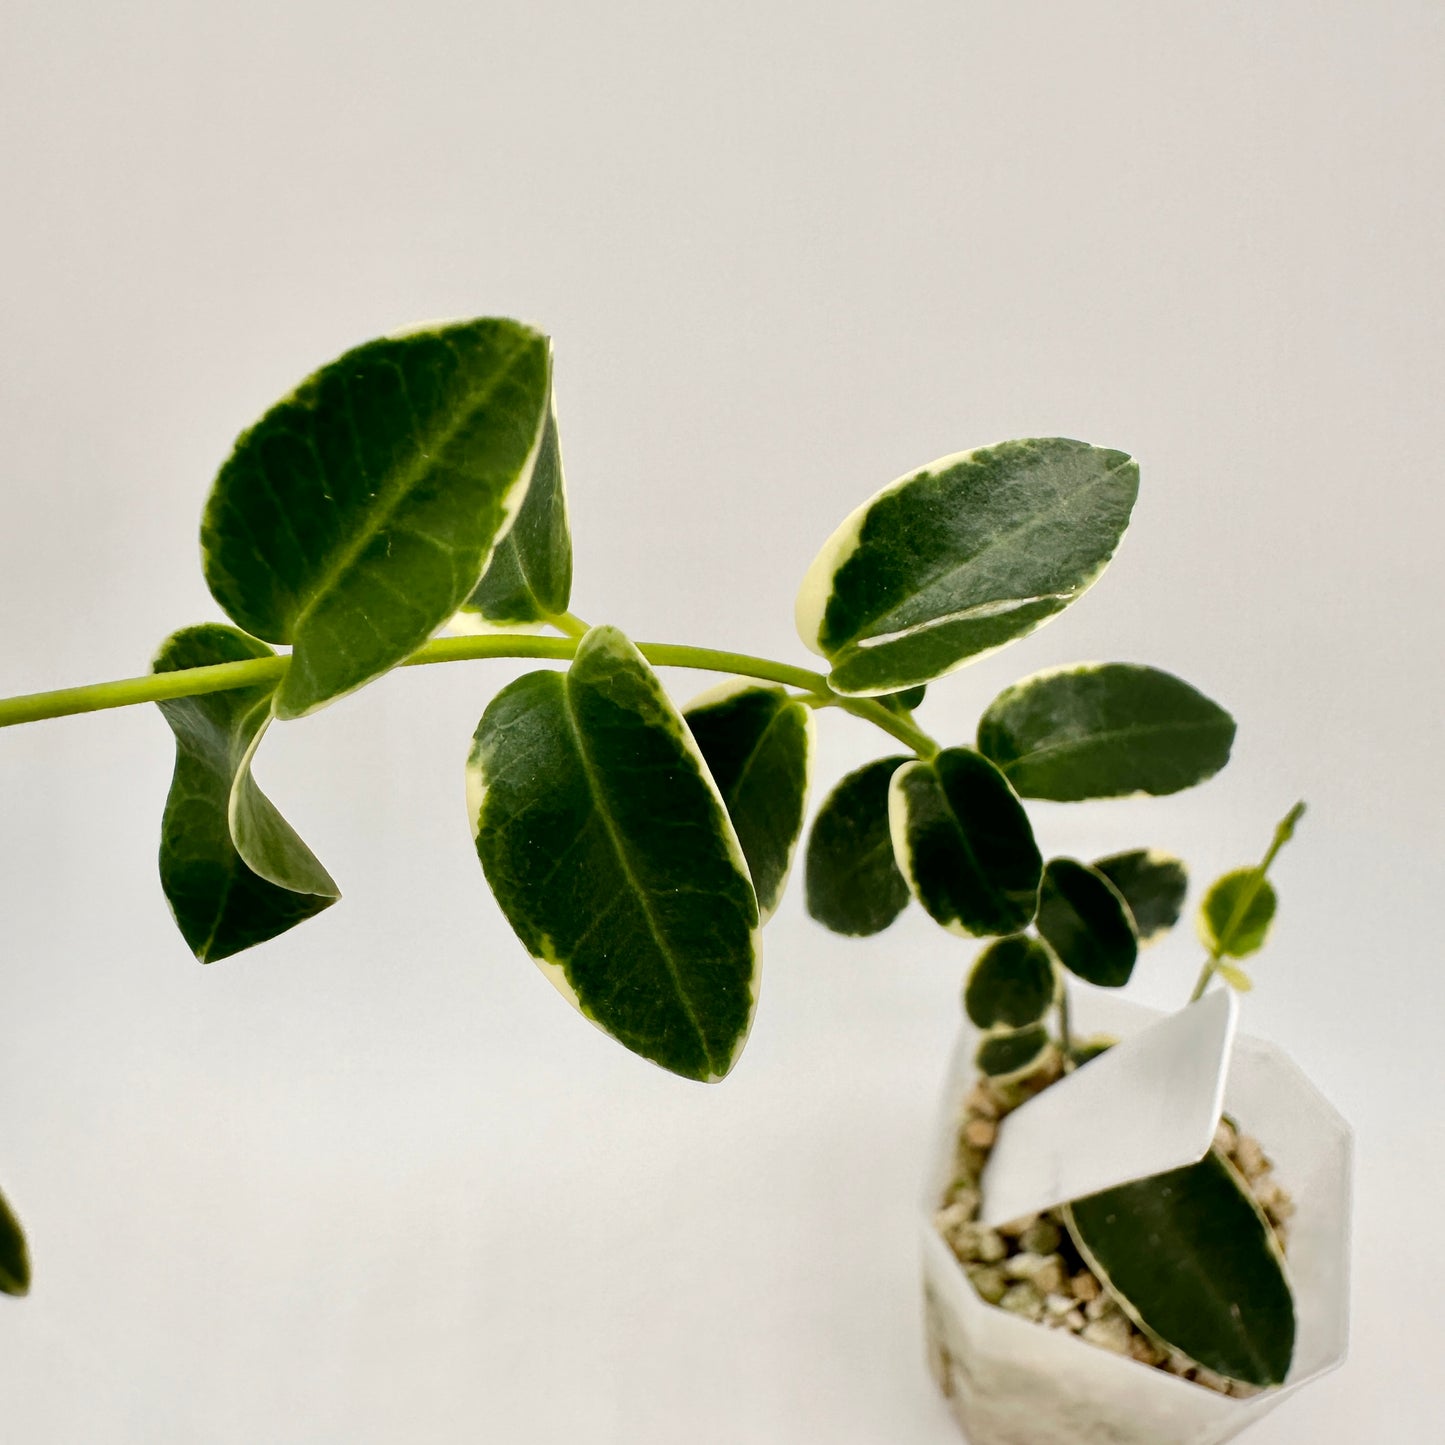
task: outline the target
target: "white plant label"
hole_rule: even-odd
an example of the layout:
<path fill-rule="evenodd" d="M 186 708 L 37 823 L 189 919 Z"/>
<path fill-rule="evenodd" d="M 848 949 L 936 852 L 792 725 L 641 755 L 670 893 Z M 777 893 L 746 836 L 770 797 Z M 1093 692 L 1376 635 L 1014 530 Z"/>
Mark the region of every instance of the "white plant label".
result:
<path fill-rule="evenodd" d="M 1199 1161 L 1208 1150 L 1218 1126 L 1238 1013 L 1234 990 L 1222 988 L 1115 1046 L 1009 1115 L 1001 1124 L 982 1182 L 981 1222 L 994 1227 L 1116 1186 Z"/>

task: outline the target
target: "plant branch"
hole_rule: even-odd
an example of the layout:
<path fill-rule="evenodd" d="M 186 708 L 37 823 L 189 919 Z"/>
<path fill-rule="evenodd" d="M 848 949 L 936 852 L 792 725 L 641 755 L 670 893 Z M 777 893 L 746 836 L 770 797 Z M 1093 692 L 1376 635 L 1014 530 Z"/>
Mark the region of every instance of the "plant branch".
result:
<path fill-rule="evenodd" d="M 1302 800 L 1295 805 L 1276 827 L 1270 846 L 1255 870 L 1249 885 L 1242 889 L 1226 923 L 1204 963 L 1189 1002 L 1194 1003 L 1203 996 L 1220 964 L 1232 945 L 1235 932 L 1242 925 L 1265 882 L 1267 872 L 1281 848 L 1292 838 L 1295 827 L 1306 810 Z"/>
<path fill-rule="evenodd" d="M 0 728 L 59 717 L 278 682 L 289 664 L 286 655 L 160 673 L 0 700 Z M 833 692 L 823 674 L 746 654 L 668 643 L 640 643 L 639 650 L 651 664 L 729 673 L 798 688 L 817 700 L 817 705 L 837 707 L 876 725 L 924 757 L 938 753 L 937 743 L 910 721 L 870 698 L 845 697 Z M 501 657 L 570 661 L 577 649 L 577 635 L 554 637 L 532 634 L 498 632 L 432 639 L 400 665 L 412 666 Z M 563 631 L 587 630 L 580 620 L 568 614 L 553 621 Z"/>

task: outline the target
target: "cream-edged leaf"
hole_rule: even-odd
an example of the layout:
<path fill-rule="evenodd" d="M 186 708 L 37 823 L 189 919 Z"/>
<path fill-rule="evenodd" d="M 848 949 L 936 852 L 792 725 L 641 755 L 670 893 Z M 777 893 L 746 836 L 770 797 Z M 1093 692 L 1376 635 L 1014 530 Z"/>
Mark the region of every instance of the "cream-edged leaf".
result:
<path fill-rule="evenodd" d="M 759 956 L 758 910 L 743 853 L 721 797 L 689 730 L 637 649 L 615 628 L 597 627 L 585 635 L 567 672 L 532 671 L 498 693 L 481 718 L 468 763 L 468 802 L 478 854 L 489 885 L 517 935 L 566 999 L 629 1049 L 682 1076 L 718 1080 L 731 1069 L 747 1037 L 757 993 Z"/>
<path fill-rule="evenodd" d="M 1137 466 L 1126 454 L 1059 437 L 1015 441 L 946 457 L 888 486 L 845 519 L 808 568 L 794 610 L 801 640 L 831 662 L 830 684 L 851 696 L 886 694 L 931 681 L 1038 628 L 1079 596 L 1101 575 L 1127 526 L 1139 483 Z"/>
<path fill-rule="evenodd" d="M 768 921 L 781 899 L 802 828 L 810 777 L 814 727 L 812 711 L 781 688 L 734 682 L 721 685 L 688 703 L 683 714 L 727 808 L 748 865 L 763 922 Z"/>

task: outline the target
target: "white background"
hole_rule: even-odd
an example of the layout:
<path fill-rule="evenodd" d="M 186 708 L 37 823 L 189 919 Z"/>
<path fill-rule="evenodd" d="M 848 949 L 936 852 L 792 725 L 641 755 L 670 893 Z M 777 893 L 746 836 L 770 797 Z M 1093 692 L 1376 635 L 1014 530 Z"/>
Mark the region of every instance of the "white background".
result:
<path fill-rule="evenodd" d="M 1276 872 L 1283 909 L 1245 1024 L 1285 1046 L 1355 1125 L 1359 1142 L 1354 1358 L 1254 1432 L 1257 1443 L 1436 1440 L 1442 1145 L 1440 510 L 1445 12 L 1435 3 L 734 3 L 70 3 L 9 0 L 0 13 L 0 692 L 137 674 L 170 629 L 217 615 L 199 573 L 195 526 L 209 481 L 236 433 L 309 369 L 361 339 L 429 317 L 517 314 L 554 334 L 581 614 L 633 633 L 805 659 L 790 621 L 796 580 L 839 519 L 878 486 L 943 453 L 1023 434 L 1060 433 L 1134 451 L 1144 471 L 1133 531 L 1102 585 L 1041 634 L 932 689 L 920 721 L 958 743 L 999 686 L 1050 663 L 1111 657 L 1166 665 L 1229 705 L 1241 724 L 1232 768 L 1199 792 L 1155 802 L 1036 809 L 1044 848 L 1093 854 L 1145 841 L 1182 852 L 1200 875 L 1252 860 L 1296 795 L 1312 810 Z M 258 774 L 347 892 L 338 907 L 267 948 L 203 970 L 173 932 L 153 866 L 171 739 L 150 707 L 0 734 L 0 1181 L 30 1229 L 37 1281 L 28 1302 L 0 1301 L 0 1436 L 19 1442 L 335 1442 L 942 1445 L 956 1437 L 922 1365 L 913 1198 L 970 949 L 911 914 L 878 940 L 839 941 L 806 919 L 796 887 L 767 933 L 764 993 L 750 1047 L 726 1084 L 702 1089 L 635 1061 L 566 1008 L 522 954 L 485 891 L 465 829 L 460 766 L 481 708 L 516 667 L 477 663 L 401 674 L 267 740 Z M 1138 997 L 1173 1004 L 1189 991 L 1199 952 L 1186 930 L 1140 965 Z M 820 784 L 891 745 L 848 717 L 823 717 Z M 711 679 L 670 674 L 681 698 Z"/>

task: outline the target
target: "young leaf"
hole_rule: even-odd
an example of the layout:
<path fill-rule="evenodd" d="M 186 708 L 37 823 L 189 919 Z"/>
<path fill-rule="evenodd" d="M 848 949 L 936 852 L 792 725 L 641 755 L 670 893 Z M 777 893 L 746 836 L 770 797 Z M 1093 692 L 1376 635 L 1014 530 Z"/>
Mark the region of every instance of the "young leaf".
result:
<path fill-rule="evenodd" d="M 513 321 L 478 320 L 367 343 L 319 370 L 242 436 L 215 481 L 201 526 L 205 576 L 217 601 L 242 628 L 271 642 L 293 644 L 293 658 L 273 703 L 278 717 L 298 717 L 360 686 L 407 658 L 476 588 L 496 543 L 520 508 L 548 413 L 550 358 L 546 337 Z"/>
<path fill-rule="evenodd" d="M 159 702 L 159 706 L 176 738 L 176 763 L 163 817 L 159 863 L 162 885 L 184 939 L 202 963 L 218 960 L 275 937 L 334 903 L 340 893 L 324 868 L 256 786 L 250 774 L 250 760 L 270 718 L 274 683 Z M 158 672 L 276 656 L 268 646 L 228 626 L 206 624 L 180 630 L 165 641 L 152 666 Z"/>
<path fill-rule="evenodd" d="M 895 862 L 888 816 L 888 786 L 895 771 L 909 759 L 894 755 L 872 762 L 844 777 L 825 800 L 814 821 L 807 849 L 805 877 L 807 910 L 813 918 L 835 932 L 849 936 L 868 936 L 886 929 L 906 907 L 910 891 Z"/>
<path fill-rule="evenodd" d="M 1109 879 L 1124 899 L 1133 918 L 1140 943 L 1148 943 L 1178 922 L 1187 890 L 1187 870 L 1181 859 L 1155 850 L 1137 849 L 1095 860 L 1092 866 Z"/>
<path fill-rule="evenodd" d="M 931 760 L 915 760 L 895 772 L 889 790 L 889 817 L 896 861 L 911 890 L 938 924 L 953 932 L 974 937 L 1017 933 L 1031 922 L 1037 909 L 1042 861 L 1026 814 L 1008 782 L 986 759 L 968 749 L 946 749 Z"/>
<path fill-rule="evenodd" d="M 20 1224 L 4 1197 L 0 1193 L 0 1293 L 16 1296 L 23 1296 L 28 1293 L 31 1279 L 31 1270 L 27 1244 Z"/>
<path fill-rule="evenodd" d="M 720 792 L 748 864 L 763 923 L 771 916 L 781 897 L 801 831 L 808 789 L 814 726 L 811 711 L 780 688 L 735 682 L 724 684 L 694 699 L 684 710 L 684 718 Z"/>
<path fill-rule="evenodd" d="M 884 489 L 850 515 L 826 543 L 805 576 L 796 604 L 796 623 L 804 644 L 832 662 L 831 686 L 850 695 L 877 695 L 928 682 L 1039 627 L 1084 592 L 1104 570 L 1126 528 L 1139 484 L 1137 466 L 1127 455 L 1060 438 L 1015 441 L 944 458 Z"/>
<path fill-rule="evenodd" d="M 1056 997 L 1057 979 L 1053 957 L 1044 945 L 1026 935 L 1018 934 L 999 939 L 986 947 L 975 961 L 965 988 L 964 999 L 966 1014 L 978 1027 L 986 1029 L 1001 1025 L 1017 1030 L 1040 1021 Z"/>
<path fill-rule="evenodd" d="M 1256 867 L 1245 867 L 1226 873 L 1213 883 L 1201 904 L 1197 917 L 1198 931 L 1201 941 L 1210 952 L 1225 957 L 1244 958 L 1258 951 L 1266 941 L 1277 909 L 1277 895 L 1273 886 Z"/>
<path fill-rule="evenodd" d="M 998 764 L 1022 796 L 1065 801 L 1139 794 L 1168 795 L 1206 780 L 1228 761 L 1236 726 L 1229 714 L 1182 680 L 1156 669 L 1129 663 L 1066 667 L 1037 674 L 1010 686 L 991 703 L 979 721 L 978 749 Z"/>
<path fill-rule="evenodd" d="M 692 736 L 641 655 L 617 629 L 598 626 L 585 635 L 567 674 L 537 670 L 498 693 L 479 723 L 467 768 L 468 806 L 486 879 L 518 937 L 566 999 L 625 1046 L 678 1075 L 709 1081 L 725 1076 L 737 1058 L 750 1026 L 758 983 L 758 910 L 743 855 L 721 798 Z"/>
<path fill-rule="evenodd" d="M 1037 929 L 1066 968 L 1087 982 L 1102 987 L 1121 987 L 1129 981 L 1137 956 L 1137 939 L 1127 903 L 1111 882 L 1098 870 L 1070 858 L 1051 859 L 1044 871 L 1038 910 Z"/>
<path fill-rule="evenodd" d="M 1082 1256 L 1128 1315 L 1143 1329 L 1215 1373 L 1263 1388 L 1283 1382 L 1292 1358 L 1295 1334 L 1294 1308 L 1282 1256 L 1268 1222 L 1240 1177 L 1213 1151 L 1200 1162 L 1079 1200 L 1064 1209 L 1066 1223 Z"/>
<path fill-rule="evenodd" d="M 978 1068 L 997 1082 L 1005 1082 L 1023 1077 L 1045 1063 L 1050 1046 L 1047 1030 L 1041 1025 L 1033 1025 L 1019 1030 L 997 1029 L 986 1035 L 979 1044 L 975 1057 Z"/>
<path fill-rule="evenodd" d="M 568 610 L 572 576 L 572 554 L 564 480 L 554 403 L 550 409 L 532 475 L 514 524 L 497 545 L 483 577 L 461 608 L 465 612 L 477 612 L 493 624 L 517 626 L 543 622 Z"/>

